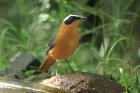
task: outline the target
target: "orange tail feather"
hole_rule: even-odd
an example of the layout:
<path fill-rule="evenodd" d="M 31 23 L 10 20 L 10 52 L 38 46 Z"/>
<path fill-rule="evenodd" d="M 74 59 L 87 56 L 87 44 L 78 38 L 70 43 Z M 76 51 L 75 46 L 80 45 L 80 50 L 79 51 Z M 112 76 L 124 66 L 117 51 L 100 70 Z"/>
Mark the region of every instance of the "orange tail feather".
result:
<path fill-rule="evenodd" d="M 48 54 L 46 58 L 45 59 L 44 63 L 42 63 L 38 70 L 38 72 L 41 72 L 46 71 L 50 68 L 51 64 L 52 66 L 55 60 Z"/>

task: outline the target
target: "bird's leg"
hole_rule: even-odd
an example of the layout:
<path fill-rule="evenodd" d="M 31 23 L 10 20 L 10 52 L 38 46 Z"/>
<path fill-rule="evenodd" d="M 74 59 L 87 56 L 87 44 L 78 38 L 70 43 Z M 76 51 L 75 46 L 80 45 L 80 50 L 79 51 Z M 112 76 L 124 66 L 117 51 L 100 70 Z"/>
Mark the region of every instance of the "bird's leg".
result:
<path fill-rule="evenodd" d="M 65 60 L 68 65 L 68 66 L 73 73 L 74 71 L 74 70 L 71 66 L 68 60 L 66 58 Z"/>
<path fill-rule="evenodd" d="M 58 81 L 60 74 L 58 72 L 57 60 L 56 59 L 55 66 L 55 75 L 57 80 L 55 81 Z"/>

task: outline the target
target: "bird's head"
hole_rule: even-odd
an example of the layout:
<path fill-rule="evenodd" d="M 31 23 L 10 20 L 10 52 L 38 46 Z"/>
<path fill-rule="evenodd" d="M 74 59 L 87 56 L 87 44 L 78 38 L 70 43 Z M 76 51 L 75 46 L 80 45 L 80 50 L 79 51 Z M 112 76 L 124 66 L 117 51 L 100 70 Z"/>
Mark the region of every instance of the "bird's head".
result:
<path fill-rule="evenodd" d="M 65 25 L 72 26 L 78 26 L 80 22 L 81 19 L 86 19 L 87 17 L 80 16 L 80 15 L 71 14 L 69 15 L 66 17 L 65 17 L 63 21 Z"/>

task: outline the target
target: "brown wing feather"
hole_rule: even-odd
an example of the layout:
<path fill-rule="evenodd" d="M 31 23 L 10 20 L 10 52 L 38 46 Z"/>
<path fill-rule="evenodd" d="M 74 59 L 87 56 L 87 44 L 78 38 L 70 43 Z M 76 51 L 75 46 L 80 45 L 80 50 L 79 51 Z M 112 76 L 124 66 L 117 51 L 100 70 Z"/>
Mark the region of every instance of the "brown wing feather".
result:
<path fill-rule="evenodd" d="M 50 49 L 52 49 L 55 45 L 55 41 L 57 33 L 56 31 L 52 36 L 48 44 L 48 48 L 47 48 L 45 60 L 40 66 L 38 70 L 38 72 L 40 72 L 47 71 L 50 67 L 55 61 L 48 53 Z"/>
<path fill-rule="evenodd" d="M 46 55 L 48 55 L 49 50 L 53 48 L 55 45 L 55 41 L 57 34 L 57 32 L 55 32 L 52 36 L 50 40 L 49 41 L 47 48 Z"/>

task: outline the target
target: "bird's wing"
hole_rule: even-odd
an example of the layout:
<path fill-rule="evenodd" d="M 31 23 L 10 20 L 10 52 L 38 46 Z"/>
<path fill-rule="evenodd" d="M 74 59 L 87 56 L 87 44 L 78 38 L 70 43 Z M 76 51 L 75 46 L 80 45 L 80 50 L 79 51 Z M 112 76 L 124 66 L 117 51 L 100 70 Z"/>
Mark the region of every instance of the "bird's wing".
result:
<path fill-rule="evenodd" d="M 57 32 L 55 32 L 50 39 L 48 44 L 47 47 L 46 56 L 48 54 L 49 50 L 53 48 L 55 45 L 55 43 L 56 39 L 55 41 L 57 34 Z"/>

